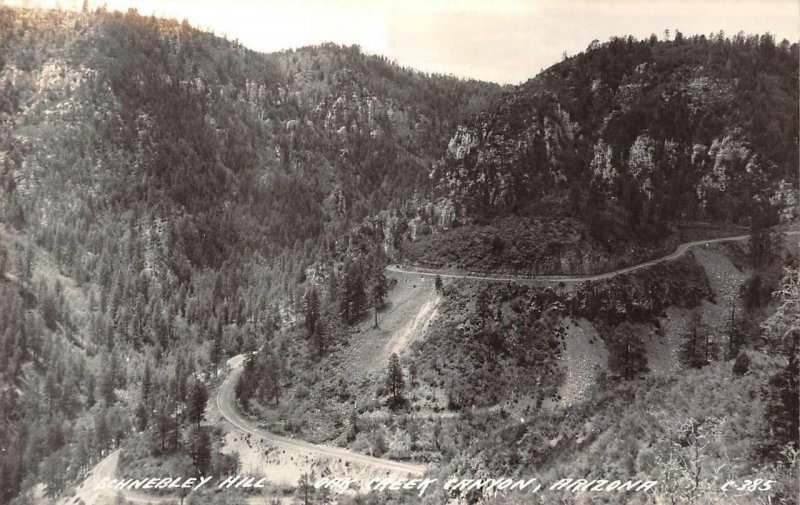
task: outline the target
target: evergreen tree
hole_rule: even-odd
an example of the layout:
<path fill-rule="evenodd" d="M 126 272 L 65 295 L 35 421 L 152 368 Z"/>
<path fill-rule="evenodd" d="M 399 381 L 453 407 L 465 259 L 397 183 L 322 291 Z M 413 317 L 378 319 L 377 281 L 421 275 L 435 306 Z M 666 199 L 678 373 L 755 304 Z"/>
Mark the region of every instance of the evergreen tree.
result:
<path fill-rule="evenodd" d="M 115 387 L 114 380 L 113 371 L 109 369 L 104 372 L 102 376 L 100 385 L 102 397 L 105 403 L 106 407 L 108 407 L 114 403 L 115 399 Z"/>
<path fill-rule="evenodd" d="M 95 447 L 97 447 L 99 451 L 102 451 L 109 447 L 111 441 L 110 438 L 110 431 L 105 411 L 102 411 L 95 416 L 95 428 L 94 432 L 95 440 Z"/>
<path fill-rule="evenodd" d="M 339 312 L 341 319 L 345 324 L 349 324 L 352 318 L 352 303 L 351 301 L 353 296 L 352 289 L 352 282 L 350 278 L 352 274 L 349 270 L 349 264 L 344 265 L 339 283 L 339 297 L 338 301 L 339 307 Z"/>
<path fill-rule="evenodd" d="M 187 419 L 199 427 L 200 424 L 205 414 L 205 410 L 208 398 L 207 390 L 204 384 L 199 381 L 195 381 L 191 387 L 187 402 Z"/>
<path fill-rule="evenodd" d="M 252 396 L 258 383 L 256 375 L 257 373 L 257 363 L 253 356 L 248 356 L 245 360 L 242 373 L 235 387 L 235 395 L 240 404 L 245 411 L 248 409 L 249 403 Z"/>
<path fill-rule="evenodd" d="M 320 300 L 318 291 L 315 287 L 311 287 L 306 293 L 304 297 L 304 305 L 303 309 L 304 315 L 304 323 L 309 340 L 313 339 L 318 330 L 318 325 L 320 317 Z"/>
<path fill-rule="evenodd" d="M 255 373 L 257 377 L 257 388 L 259 401 L 264 405 L 274 401 L 276 406 L 280 398 L 280 381 L 281 369 L 280 362 L 275 358 L 262 353 L 259 358 L 255 368 Z"/>
<path fill-rule="evenodd" d="M 167 403 L 167 399 L 163 396 L 155 401 L 155 413 L 154 411 L 155 430 L 152 449 L 154 455 L 162 454 L 166 451 L 167 445 L 167 439 L 170 433 L 172 427 L 169 409 Z"/>
<path fill-rule="evenodd" d="M 321 321 L 317 325 L 317 330 L 313 337 L 312 343 L 314 348 L 316 352 L 316 356 L 318 359 L 322 357 L 325 351 L 326 345 L 327 340 L 324 326 Z"/>
<path fill-rule="evenodd" d="M 143 373 L 141 389 L 142 389 L 142 400 L 145 405 L 150 405 L 150 399 L 152 384 L 152 372 L 149 360 L 145 364 L 145 368 Z"/>
<path fill-rule="evenodd" d="M 757 271 L 752 271 L 741 286 L 741 296 L 746 310 L 751 311 L 761 306 L 768 298 L 768 287 L 765 289 L 764 283 L 761 274 Z"/>
<path fill-rule="evenodd" d="M 355 407 L 350 411 L 349 420 L 350 429 L 347 436 L 348 441 L 354 441 L 358 433 L 359 429 L 358 428 L 357 411 Z"/>
<path fill-rule="evenodd" d="M 350 262 L 345 265 L 343 272 L 343 277 L 340 282 L 340 296 L 339 303 L 342 320 L 347 324 L 353 324 L 362 316 L 366 303 L 366 294 L 361 270 L 356 263 Z"/>
<path fill-rule="evenodd" d="M 735 310 L 735 304 L 732 299 L 730 306 L 730 313 L 728 333 L 728 340 L 727 347 L 724 352 L 724 359 L 728 360 L 738 356 L 745 341 L 746 335 L 743 329 L 743 325 L 741 320 L 737 320 Z"/>
<path fill-rule="evenodd" d="M 746 352 L 740 351 L 734 362 L 732 372 L 737 376 L 741 376 L 745 374 L 749 371 L 750 365 L 750 360 Z"/>
<path fill-rule="evenodd" d="M 90 375 L 87 381 L 86 394 L 86 404 L 87 408 L 93 407 L 96 401 L 95 395 L 96 381 L 94 375 Z"/>
<path fill-rule="evenodd" d="M 707 363 L 704 357 L 705 353 L 705 345 L 708 331 L 702 321 L 700 312 L 694 310 L 691 316 L 689 326 L 683 336 L 681 347 L 681 359 L 685 366 L 692 368 L 699 368 L 703 366 Z"/>
<path fill-rule="evenodd" d="M 207 428 L 196 426 L 191 429 L 189 447 L 190 456 L 199 476 L 205 475 L 211 463 L 211 441 Z"/>
<path fill-rule="evenodd" d="M 750 237 L 750 253 L 752 268 L 758 269 L 771 260 L 773 255 L 773 237 L 769 227 L 777 222 L 777 216 L 775 210 L 771 207 L 758 203 L 755 207 L 751 216 Z"/>
<path fill-rule="evenodd" d="M 209 361 L 212 365 L 212 370 L 213 368 L 215 376 L 222 360 L 223 354 L 222 340 L 221 335 L 215 335 L 212 339 L 211 346 L 209 352 Z"/>
<path fill-rule="evenodd" d="M 490 301 L 488 289 L 482 287 L 478 292 L 475 304 L 475 310 L 476 316 L 481 325 L 485 325 L 488 323 L 491 316 Z"/>
<path fill-rule="evenodd" d="M 135 416 L 136 426 L 139 431 L 143 431 L 147 427 L 148 421 L 148 409 L 145 403 L 140 403 L 137 407 L 135 412 Z"/>
<path fill-rule="evenodd" d="M 374 326 L 378 328 L 378 310 L 384 306 L 384 299 L 386 296 L 388 288 L 387 280 L 381 268 L 376 268 L 376 269 L 373 275 L 371 289 L 371 299 L 374 312 Z"/>
<path fill-rule="evenodd" d="M 277 377 L 268 371 L 262 374 L 260 378 L 258 388 L 260 401 L 265 405 L 269 402 L 274 401 L 277 406 L 279 398 L 279 391 Z"/>
<path fill-rule="evenodd" d="M 645 349 L 643 343 L 630 322 L 626 321 L 616 327 L 606 341 L 609 349 L 608 367 L 612 372 L 617 374 L 626 380 L 632 380 L 647 370 L 647 359 Z"/>
<path fill-rule="evenodd" d="M 302 499 L 303 505 L 310 505 L 311 501 L 310 500 L 313 495 L 314 487 L 313 489 L 312 483 L 314 479 L 313 473 L 310 475 L 305 473 L 301 475 L 298 484 L 297 491 Z"/>
<path fill-rule="evenodd" d="M 29 245 L 18 257 L 17 268 L 22 285 L 30 288 L 33 277 L 33 271 L 35 263 L 35 253 L 32 245 Z"/>
<path fill-rule="evenodd" d="M 6 248 L 4 243 L 0 242 L 0 281 L 4 280 L 5 278 L 7 266 L 8 256 Z"/>
<path fill-rule="evenodd" d="M 402 368 L 400 364 L 398 355 L 394 352 L 389 360 L 387 377 L 386 382 L 387 387 L 391 395 L 391 407 L 396 408 L 400 406 L 403 399 L 402 395 L 405 385 Z"/>

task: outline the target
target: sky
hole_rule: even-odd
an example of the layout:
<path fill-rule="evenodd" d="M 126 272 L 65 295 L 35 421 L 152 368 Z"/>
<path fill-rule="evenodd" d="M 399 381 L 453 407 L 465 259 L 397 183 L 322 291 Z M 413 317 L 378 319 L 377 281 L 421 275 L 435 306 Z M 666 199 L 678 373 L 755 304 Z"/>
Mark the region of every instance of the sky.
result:
<path fill-rule="evenodd" d="M 779 41 L 785 38 L 793 42 L 800 40 L 800 0 L 460 0 L 327 0 L 88 0 L 91 9 L 106 4 L 109 10 L 137 9 L 140 14 L 188 20 L 193 25 L 239 41 L 251 49 L 267 52 L 327 42 L 360 45 L 366 53 L 385 55 L 400 64 L 421 70 L 509 84 L 523 82 L 568 55 L 583 51 L 592 40 L 606 41 L 613 36 L 633 35 L 640 39 L 654 33 L 663 39 L 665 30 L 679 30 L 686 36 L 723 31 L 730 37 L 740 31 L 747 33 L 772 33 Z M 58 3 L 63 9 L 79 9 L 83 0 L 0 0 L 0 4 L 52 7 Z"/>

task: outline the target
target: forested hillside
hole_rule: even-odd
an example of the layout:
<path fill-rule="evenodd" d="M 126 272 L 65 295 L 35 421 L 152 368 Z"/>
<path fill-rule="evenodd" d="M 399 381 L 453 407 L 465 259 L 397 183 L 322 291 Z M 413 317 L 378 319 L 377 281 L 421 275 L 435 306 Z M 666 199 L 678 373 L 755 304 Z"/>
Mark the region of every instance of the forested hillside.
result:
<path fill-rule="evenodd" d="M 460 126 L 431 172 L 431 192 L 402 207 L 385 211 L 368 222 L 383 224 L 383 250 L 427 266 L 447 268 L 435 282 L 432 313 L 422 306 L 409 317 L 409 325 L 421 333 L 376 371 L 370 350 L 393 350 L 394 336 L 383 335 L 380 322 L 409 305 L 403 294 L 425 282 L 413 269 L 388 286 L 376 267 L 382 263 L 378 253 L 346 266 L 340 284 L 320 266 L 307 279 L 301 326 L 276 333 L 271 349 L 247 362 L 238 393 L 241 407 L 271 430 L 393 459 L 428 462 L 437 478 L 536 477 L 545 484 L 562 478 L 659 480 L 654 495 L 560 493 L 532 496 L 439 490 L 423 503 L 462 499 L 468 503 L 582 503 L 595 497 L 609 503 L 796 503 L 793 493 L 798 473 L 796 370 L 798 361 L 797 304 L 797 241 L 769 227 L 797 223 L 797 157 L 797 96 L 797 45 L 775 44 L 771 37 L 681 37 L 671 40 L 613 39 L 552 67 L 529 82 L 503 94 L 499 106 L 485 110 Z M 524 276 L 495 283 L 474 276 L 459 280 L 457 269 L 529 274 L 606 272 L 672 251 L 679 242 L 751 233 L 751 239 L 697 247 L 673 261 L 586 282 L 527 284 Z M 748 492 L 755 478 L 771 484 L 767 492 Z M 406 495 L 398 503 L 419 502 Z"/>
<path fill-rule="evenodd" d="M 178 22 L 126 13 L 0 9 L 0 220 L 4 227 L 0 243 L 6 277 L 0 275 L 3 364 L 0 487 L 3 504 L 40 481 L 53 496 L 103 454 L 142 429 L 153 454 L 187 454 L 189 444 L 208 437 L 189 412 L 226 356 L 257 348 L 274 328 L 296 319 L 295 294 L 308 266 L 317 260 L 340 261 L 348 249 L 348 235 L 365 217 L 426 191 L 431 162 L 442 152 L 457 122 L 486 107 L 500 91 L 497 85 L 418 73 L 352 47 L 325 45 L 266 55 Z M 380 239 L 367 237 L 369 251 L 377 250 Z"/>
<path fill-rule="evenodd" d="M 690 236 L 683 225 L 696 222 L 746 226 L 790 221 L 797 218 L 798 136 L 798 45 L 775 41 L 771 35 L 717 34 L 687 37 L 676 31 L 673 38 L 614 38 L 604 44 L 594 40 L 585 51 L 555 65 L 504 95 L 500 104 L 460 126 L 433 172 L 436 205 L 450 212 L 423 216 L 427 229 L 449 229 L 466 224 L 474 228 L 425 238 L 409 250 L 410 257 L 428 265 L 468 266 L 469 262 L 492 264 L 494 268 L 530 272 L 588 272 L 605 269 L 617 259 L 627 264 L 665 249 Z"/>

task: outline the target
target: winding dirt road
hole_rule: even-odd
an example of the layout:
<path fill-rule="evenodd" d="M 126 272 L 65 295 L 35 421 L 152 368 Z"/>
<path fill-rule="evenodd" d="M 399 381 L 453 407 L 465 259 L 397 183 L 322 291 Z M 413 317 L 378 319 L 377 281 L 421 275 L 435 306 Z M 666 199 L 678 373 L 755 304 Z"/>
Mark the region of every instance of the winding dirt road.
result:
<path fill-rule="evenodd" d="M 603 280 L 632 272 L 665 262 L 677 259 L 687 253 L 692 247 L 724 242 L 741 241 L 749 239 L 750 234 L 736 236 L 702 240 L 684 243 L 679 245 L 674 252 L 659 258 L 620 269 L 604 273 L 589 275 L 548 275 L 532 276 L 508 274 L 485 274 L 467 271 L 463 272 L 446 273 L 437 270 L 411 267 L 405 267 L 393 265 L 387 267 L 387 271 L 404 274 L 413 274 L 425 276 L 438 276 L 442 278 L 466 279 L 495 282 L 517 281 L 526 282 L 565 283 L 573 283 Z M 800 231 L 783 231 L 783 235 L 792 236 L 800 235 Z"/>
<path fill-rule="evenodd" d="M 288 449 L 351 462 L 390 472 L 405 474 L 422 475 L 426 468 L 420 465 L 378 458 L 356 453 L 340 448 L 314 444 L 304 441 L 277 435 L 257 426 L 251 421 L 242 415 L 236 403 L 234 391 L 237 380 L 242 371 L 240 355 L 228 362 L 234 367 L 224 382 L 217 393 L 215 400 L 216 407 L 225 418 L 238 429 L 263 439 L 274 445 Z"/>
<path fill-rule="evenodd" d="M 241 414 L 235 400 L 235 385 L 242 371 L 243 355 L 239 355 L 227 361 L 231 371 L 216 394 L 214 405 L 224 418 L 238 429 L 265 440 L 274 445 L 288 449 L 351 462 L 390 472 L 420 476 L 426 471 L 424 466 L 363 455 L 339 448 L 313 444 L 308 442 L 277 435 L 257 426 Z M 686 254 L 692 247 L 716 243 L 747 240 L 749 235 L 737 236 L 695 241 L 681 244 L 671 254 L 639 264 L 605 273 L 590 275 L 555 275 L 535 276 L 482 274 L 473 272 L 448 273 L 435 270 L 396 266 L 387 266 L 387 271 L 402 274 L 429 276 L 439 276 L 443 278 L 466 279 L 501 282 L 506 281 L 569 283 L 603 280 L 676 259 Z M 105 501 L 114 496 L 112 491 L 96 489 L 103 477 L 114 477 L 120 451 L 114 451 L 98 464 L 73 496 L 64 498 L 60 503 L 65 504 L 79 503 L 79 499 L 90 505 L 96 503 L 98 499 Z M 128 501 L 138 503 L 162 503 L 174 499 L 125 490 L 122 495 Z M 783 235 L 792 236 L 800 235 L 800 231 L 785 231 Z"/>
<path fill-rule="evenodd" d="M 295 451 L 347 461 L 396 474 L 420 476 L 426 471 L 424 466 L 378 458 L 351 452 L 340 448 L 319 445 L 274 434 L 257 426 L 241 414 L 235 400 L 235 385 L 241 373 L 244 355 L 238 355 L 227 361 L 231 371 L 218 391 L 215 400 L 214 405 L 223 417 L 238 429 L 263 439 L 276 446 Z M 99 462 L 80 486 L 76 488 L 75 494 L 64 497 L 59 501 L 59 505 L 72 505 L 79 504 L 94 505 L 112 503 L 118 494 L 130 503 L 141 504 L 176 503 L 180 498 L 173 496 L 161 496 L 148 494 L 134 490 L 118 491 L 99 487 L 104 478 L 113 479 L 116 475 L 120 450 L 116 450 Z M 250 501 L 257 502 L 261 498 L 253 497 Z"/>

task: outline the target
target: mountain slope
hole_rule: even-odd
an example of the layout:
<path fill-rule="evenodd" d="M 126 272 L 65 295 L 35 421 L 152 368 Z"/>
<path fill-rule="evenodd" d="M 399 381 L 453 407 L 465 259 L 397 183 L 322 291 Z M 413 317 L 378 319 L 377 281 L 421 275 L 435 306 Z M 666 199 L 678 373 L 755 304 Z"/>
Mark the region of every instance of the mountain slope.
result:
<path fill-rule="evenodd" d="M 604 44 L 593 42 L 586 51 L 551 67 L 528 82 L 503 95 L 500 104 L 459 126 L 445 154 L 432 171 L 437 206 L 451 211 L 425 218 L 432 229 L 449 229 L 465 224 L 477 227 L 426 239 L 408 249 L 412 260 L 445 266 L 448 257 L 475 257 L 475 261 L 531 273 L 588 273 L 613 255 L 629 263 L 674 246 L 676 237 L 687 239 L 678 225 L 689 222 L 748 225 L 756 221 L 796 220 L 797 157 L 798 44 L 776 43 L 771 36 L 697 37 L 685 38 L 678 33 L 673 41 L 615 38 Z M 471 249 L 470 238 L 486 250 L 479 253 Z"/>

